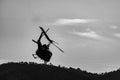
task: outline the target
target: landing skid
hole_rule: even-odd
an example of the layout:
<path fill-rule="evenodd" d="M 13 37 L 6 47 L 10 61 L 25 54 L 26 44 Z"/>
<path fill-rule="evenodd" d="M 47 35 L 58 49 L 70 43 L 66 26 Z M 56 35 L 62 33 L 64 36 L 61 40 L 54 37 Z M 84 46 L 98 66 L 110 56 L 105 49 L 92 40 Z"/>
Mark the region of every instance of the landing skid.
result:
<path fill-rule="evenodd" d="M 36 54 L 32 54 L 32 55 L 35 59 L 39 58 L 35 56 L 38 56 Z"/>

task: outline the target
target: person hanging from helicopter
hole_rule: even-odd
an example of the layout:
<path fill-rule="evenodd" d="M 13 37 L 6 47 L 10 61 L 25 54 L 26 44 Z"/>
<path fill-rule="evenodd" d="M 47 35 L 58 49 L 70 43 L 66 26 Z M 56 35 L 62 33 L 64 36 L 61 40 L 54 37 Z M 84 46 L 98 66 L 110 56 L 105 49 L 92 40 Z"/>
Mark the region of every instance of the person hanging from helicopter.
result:
<path fill-rule="evenodd" d="M 38 46 L 38 50 L 37 48 L 36 54 L 32 54 L 35 59 L 39 57 L 39 58 L 41 58 L 44 62 L 45 64 L 50 61 L 52 54 L 52 53 L 49 49 L 50 45 L 52 44 L 56 47 L 62 52 L 64 53 L 65 52 L 53 43 L 57 43 L 58 45 L 58 43 L 50 39 L 46 33 L 49 29 L 49 28 L 45 31 L 41 26 L 40 28 L 42 32 L 40 36 L 37 41 L 33 40 L 32 41 L 36 43 Z M 49 42 L 48 44 L 43 44 L 42 46 L 41 39 L 44 35 Z M 38 57 L 36 57 L 37 55 Z"/>

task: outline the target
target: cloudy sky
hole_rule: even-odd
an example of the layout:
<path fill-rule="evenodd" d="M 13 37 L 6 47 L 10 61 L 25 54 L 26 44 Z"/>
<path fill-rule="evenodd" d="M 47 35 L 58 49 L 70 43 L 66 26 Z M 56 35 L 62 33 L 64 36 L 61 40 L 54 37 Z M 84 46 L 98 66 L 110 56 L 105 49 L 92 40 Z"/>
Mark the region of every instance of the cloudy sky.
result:
<path fill-rule="evenodd" d="M 49 32 L 48 33 L 51 38 L 59 43 L 59 45 L 58 46 L 62 48 L 65 52 L 66 53 L 61 53 L 58 49 L 53 46 L 50 48 L 53 53 L 53 55 L 51 61 L 54 65 L 61 65 L 69 67 L 75 67 L 75 68 L 79 67 L 84 70 L 86 70 L 92 72 L 99 72 L 110 71 L 116 69 L 120 67 L 120 14 L 119 6 L 120 8 L 120 1 L 118 0 L 0 0 L 0 62 L 13 61 L 30 61 L 41 62 L 41 60 L 34 60 L 34 59 L 31 54 L 35 53 L 37 47 L 38 46 L 31 41 L 33 39 L 37 40 L 41 32 L 38 26 L 43 26 L 44 28 L 45 29 L 50 28 Z M 42 41 L 45 42 L 45 38 L 43 38 Z"/>

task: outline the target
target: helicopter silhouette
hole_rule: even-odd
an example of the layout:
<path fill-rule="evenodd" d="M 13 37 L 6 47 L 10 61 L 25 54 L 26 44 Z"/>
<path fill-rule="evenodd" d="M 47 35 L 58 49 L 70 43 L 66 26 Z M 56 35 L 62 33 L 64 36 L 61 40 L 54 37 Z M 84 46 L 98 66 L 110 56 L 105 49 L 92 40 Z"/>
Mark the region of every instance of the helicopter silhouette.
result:
<path fill-rule="evenodd" d="M 49 49 L 50 45 L 52 44 L 56 47 L 62 52 L 64 53 L 65 52 L 56 45 L 57 43 L 58 45 L 58 43 L 50 39 L 48 35 L 47 34 L 47 33 L 49 29 L 49 27 L 46 31 L 41 27 L 39 25 L 39 27 L 41 30 L 42 31 L 40 36 L 37 41 L 36 41 L 32 39 L 32 41 L 38 45 L 38 50 L 37 48 L 36 54 L 32 54 L 35 59 L 38 58 L 39 58 L 45 62 L 43 63 L 47 64 L 47 62 L 49 62 L 51 58 L 52 54 L 52 53 Z M 48 44 L 43 44 L 41 43 L 41 39 L 44 35 L 49 42 Z M 56 43 L 56 44 L 55 45 L 55 43 Z"/>

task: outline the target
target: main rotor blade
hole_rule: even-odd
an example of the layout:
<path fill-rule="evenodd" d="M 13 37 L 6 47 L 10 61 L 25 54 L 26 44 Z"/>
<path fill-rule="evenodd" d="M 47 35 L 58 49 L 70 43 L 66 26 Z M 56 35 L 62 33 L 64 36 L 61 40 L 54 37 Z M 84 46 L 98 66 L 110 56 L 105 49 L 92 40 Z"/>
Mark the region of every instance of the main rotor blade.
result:
<path fill-rule="evenodd" d="M 32 39 L 32 41 L 37 44 L 38 44 L 38 42 Z M 45 32 L 47 33 L 49 31 L 49 27 Z M 41 36 L 43 36 L 44 35 L 42 31 Z"/>
<path fill-rule="evenodd" d="M 53 43 L 52 44 L 56 47 L 60 50 L 60 51 L 64 53 L 64 51 L 58 47 L 58 46 Z"/>
<path fill-rule="evenodd" d="M 39 27 L 42 31 L 49 42 L 52 43 L 53 42 L 46 33 L 43 28 L 39 26 Z"/>
<path fill-rule="evenodd" d="M 48 27 L 48 30 L 46 32 L 40 25 L 39 27 L 42 31 L 49 42 L 51 43 L 55 42 L 53 43 L 60 44 L 55 41 L 50 39 L 48 35 L 47 36 L 47 32 L 49 29 Z"/>
<path fill-rule="evenodd" d="M 49 27 L 45 32 L 47 33 L 49 31 Z M 44 35 L 42 31 L 42 37 Z"/>
<path fill-rule="evenodd" d="M 33 42 L 37 44 L 38 44 L 38 42 L 32 39 Z"/>
<path fill-rule="evenodd" d="M 50 39 L 46 32 L 44 30 L 40 25 L 39 27 L 42 31 L 49 42 L 51 43 L 56 47 L 62 52 L 64 53 L 64 51 L 58 47 L 58 46 L 53 43 L 54 42 L 58 44 L 58 43 Z"/>
<path fill-rule="evenodd" d="M 53 40 L 52 39 L 53 42 L 59 45 L 59 43 Z"/>

